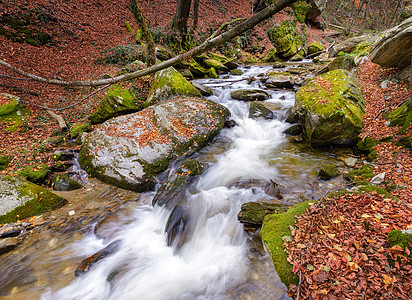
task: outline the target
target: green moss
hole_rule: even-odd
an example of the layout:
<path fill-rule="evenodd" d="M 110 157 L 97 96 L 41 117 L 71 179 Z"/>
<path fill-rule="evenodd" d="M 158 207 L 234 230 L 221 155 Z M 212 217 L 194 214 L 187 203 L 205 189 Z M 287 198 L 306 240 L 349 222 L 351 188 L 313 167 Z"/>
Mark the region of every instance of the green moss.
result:
<path fill-rule="evenodd" d="M 304 35 L 298 33 L 297 20 L 286 20 L 276 26 L 272 28 L 268 31 L 268 36 L 280 56 L 286 58 L 293 56 L 301 50 L 306 41 L 306 39 Z"/>
<path fill-rule="evenodd" d="M 353 181 L 363 181 L 367 179 L 370 179 L 374 177 L 374 175 L 373 171 L 374 171 L 373 167 L 369 164 L 364 164 L 366 165 L 362 165 L 359 169 L 355 169 L 345 174 L 344 177 L 346 180 Z"/>
<path fill-rule="evenodd" d="M 81 133 L 90 131 L 91 130 L 91 126 L 90 123 L 86 122 L 88 123 L 81 123 L 77 124 L 71 128 L 70 133 L 70 138 L 73 139 L 77 138 Z"/>
<path fill-rule="evenodd" d="M 45 164 L 41 164 L 37 166 L 28 166 L 26 167 L 22 170 L 17 172 L 18 175 L 22 177 L 31 182 L 39 184 L 44 183 L 47 177 L 50 173 L 50 168 Z"/>
<path fill-rule="evenodd" d="M 213 68 L 217 71 L 227 72 L 228 70 L 229 69 L 225 66 L 223 64 L 221 61 L 214 59 L 205 59 L 203 63 L 208 68 Z"/>
<path fill-rule="evenodd" d="M 305 135 L 309 141 L 316 146 L 335 144 L 352 145 L 357 143 L 358 135 L 362 129 L 362 122 L 364 110 L 364 99 L 361 91 L 356 84 L 356 80 L 348 71 L 339 69 L 318 76 L 299 89 L 296 95 L 296 100 L 294 110 L 300 114 L 300 119 L 303 121 L 305 129 Z"/>
<path fill-rule="evenodd" d="M 186 173 L 191 175 L 194 176 L 200 175 L 204 172 L 204 168 L 203 164 L 198 161 L 189 159 L 190 160 L 186 160 L 178 170 L 177 173 Z"/>
<path fill-rule="evenodd" d="M 211 78 L 217 78 L 219 77 L 215 69 L 216 68 L 211 67 L 213 68 L 210 68 L 207 72 L 208 77 Z"/>
<path fill-rule="evenodd" d="M 278 213 L 282 213 L 286 211 L 286 207 L 280 205 L 276 203 L 252 202 L 247 202 L 249 203 L 245 203 L 241 206 L 241 210 L 237 217 L 239 221 L 248 225 L 260 226 L 262 223 L 266 215 L 271 214 Z"/>
<path fill-rule="evenodd" d="M 367 155 L 366 159 L 369 161 L 374 161 L 376 158 L 376 151 L 373 147 L 377 145 L 378 143 L 379 142 L 374 139 L 369 137 L 367 137 L 364 139 L 359 140 L 356 146 L 356 149 L 362 153 L 367 154 Z"/>
<path fill-rule="evenodd" d="M 37 215 L 41 214 L 50 210 L 60 207 L 68 201 L 35 184 L 26 181 L 22 181 L 17 187 L 17 192 L 23 197 L 30 197 L 31 199 L 20 206 L 5 214 L 0 216 L 0 223 L 10 223 Z M 2 180 L 5 180 L 14 183 L 18 180 L 10 176 L 2 176 Z"/>
<path fill-rule="evenodd" d="M 309 45 L 307 49 L 308 55 L 313 55 L 311 54 L 319 53 L 324 50 L 324 48 L 322 44 L 316 41 Z"/>
<path fill-rule="evenodd" d="M 4 122 L 10 125 L 6 128 L 6 132 L 15 132 L 23 122 L 23 120 L 28 120 L 30 116 L 30 110 L 21 105 L 20 98 L 12 95 L 6 94 L 1 94 L 2 97 L 8 98 L 9 102 L 7 103 L 3 103 L 0 107 L 0 122 Z"/>
<path fill-rule="evenodd" d="M 143 99 L 139 99 L 133 91 L 133 89 L 123 89 L 120 85 L 115 85 L 111 86 L 105 97 L 100 103 L 96 111 L 88 117 L 92 124 L 96 124 L 101 123 L 111 118 L 122 115 L 138 111 L 143 108 Z"/>
<path fill-rule="evenodd" d="M 396 109 L 387 115 L 386 119 L 390 122 L 390 126 L 403 126 L 408 116 L 412 111 L 412 108 L 408 106 L 407 102 L 401 106 Z"/>
<path fill-rule="evenodd" d="M 333 164 L 325 164 L 319 172 L 319 178 L 323 180 L 328 180 L 337 176 L 339 172 L 337 166 Z"/>
<path fill-rule="evenodd" d="M 66 175 L 64 174 L 56 174 L 51 180 L 52 186 L 54 190 L 63 191 L 70 191 L 82 188 L 82 185 L 78 182 L 72 179 Z"/>
<path fill-rule="evenodd" d="M 392 231 L 388 233 L 387 240 L 389 244 L 391 247 L 397 245 L 404 249 L 404 251 L 407 246 L 411 251 L 412 249 L 412 234 L 410 233 L 404 233 L 400 230 L 392 230 Z"/>
<path fill-rule="evenodd" d="M 303 214 L 309 206 L 309 202 L 303 202 L 292 207 L 285 213 L 269 215 L 265 217 L 260 234 L 265 247 L 269 252 L 275 267 L 275 269 L 281 280 L 286 286 L 293 284 L 298 284 L 298 277 L 292 273 L 292 265 L 287 260 L 288 255 L 283 246 L 284 242 L 282 238 L 284 236 L 291 236 L 290 226 L 294 226 L 296 216 Z"/>
<path fill-rule="evenodd" d="M 169 67 L 156 73 L 155 80 L 150 90 L 146 101 L 144 106 L 147 107 L 154 104 L 158 102 L 164 101 L 174 96 L 193 96 L 202 97 L 201 93 L 177 71 L 173 67 Z"/>
<path fill-rule="evenodd" d="M 239 76 L 243 74 L 243 73 L 244 72 L 239 69 L 234 69 L 230 71 L 230 75 Z"/>
<path fill-rule="evenodd" d="M 293 3 L 291 6 L 293 13 L 294 11 L 295 18 L 296 18 L 298 22 L 304 24 L 305 20 L 306 14 L 309 10 L 311 7 L 312 6 L 305 1 L 300 1 Z"/>
<path fill-rule="evenodd" d="M 5 155 L 7 156 L 0 156 L 0 171 L 2 171 L 8 168 L 8 167 L 12 160 L 12 156 Z"/>

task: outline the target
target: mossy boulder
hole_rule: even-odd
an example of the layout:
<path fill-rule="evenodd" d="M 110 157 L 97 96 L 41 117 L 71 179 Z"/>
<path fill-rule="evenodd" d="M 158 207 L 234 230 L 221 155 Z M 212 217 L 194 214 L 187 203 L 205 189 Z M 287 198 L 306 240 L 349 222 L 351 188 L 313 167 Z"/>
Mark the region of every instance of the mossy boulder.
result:
<path fill-rule="evenodd" d="M 109 90 L 103 100 L 99 104 L 95 112 L 89 116 L 89 120 L 90 120 L 92 124 L 98 124 L 103 122 L 111 118 L 141 110 L 143 107 L 143 100 L 138 96 L 136 91 L 133 87 L 129 89 L 122 88 L 120 85 L 113 85 Z"/>
<path fill-rule="evenodd" d="M 263 78 L 264 83 L 267 88 L 276 89 L 283 88 L 288 89 L 292 89 L 294 84 L 292 74 L 288 72 L 268 71 Z"/>
<path fill-rule="evenodd" d="M 146 107 L 153 105 L 157 103 L 165 101 L 169 99 L 174 96 L 190 96 L 201 97 L 201 93 L 177 71 L 172 67 L 170 67 L 159 71 L 156 73 L 155 80 L 150 90 L 146 101 L 144 105 Z"/>
<path fill-rule="evenodd" d="M 364 181 L 368 179 L 370 179 L 374 177 L 374 175 L 373 171 L 374 171 L 373 167 L 369 164 L 364 164 L 366 165 L 362 165 L 360 168 L 352 170 L 344 175 L 344 178 L 349 181 Z"/>
<path fill-rule="evenodd" d="M 84 123 L 79 123 L 73 126 L 70 131 L 70 138 L 72 139 L 76 139 L 81 133 L 85 132 L 89 132 L 91 129 L 91 124 L 88 122 Z"/>
<path fill-rule="evenodd" d="M 195 88 L 199 90 L 203 97 L 204 96 L 209 96 L 213 95 L 213 93 L 212 89 L 202 84 L 195 81 L 191 82 L 191 83 Z"/>
<path fill-rule="evenodd" d="M 75 156 L 74 152 L 67 150 L 57 150 L 52 154 L 51 159 L 55 161 L 68 161 L 72 160 Z"/>
<path fill-rule="evenodd" d="M 337 176 L 339 173 L 337 166 L 333 164 L 324 164 L 320 170 L 318 175 L 320 179 L 324 180 L 328 180 L 333 178 Z"/>
<path fill-rule="evenodd" d="M 262 103 L 257 101 L 253 101 L 250 105 L 249 112 L 249 118 L 256 119 L 272 119 L 275 117 L 273 112 L 262 104 Z"/>
<path fill-rule="evenodd" d="M 387 115 L 386 119 L 390 122 L 390 126 L 402 126 L 405 122 L 408 115 L 412 113 L 412 106 L 408 106 L 407 102 L 402 105 Z"/>
<path fill-rule="evenodd" d="M 248 226 L 260 227 L 266 215 L 277 213 L 284 212 L 288 209 L 286 207 L 276 203 L 254 202 L 248 202 L 241 205 L 241 210 L 238 215 L 238 221 Z"/>
<path fill-rule="evenodd" d="M 0 156 L 0 171 L 2 171 L 6 169 L 7 169 L 11 162 L 13 157 L 8 155 L 4 155 L 6 156 Z"/>
<path fill-rule="evenodd" d="M 101 180 L 119 187 L 137 191 L 146 191 L 152 189 L 155 183 L 154 176 L 167 168 L 169 161 L 183 155 L 191 154 L 202 147 L 223 128 L 225 122 L 229 112 L 225 107 L 203 98 L 191 97 L 176 97 L 166 101 L 161 102 L 136 113 L 111 119 L 102 124 L 94 131 L 88 134 L 80 152 L 79 159 L 80 164 L 87 172 Z"/>
<path fill-rule="evenodd" d="M 213 68 L 218 72 L 227 72 L 228 70 L 228 68 L 220 61 L 215 59 L 209 58 L 211 59 L 205 59 L 204 61 L 204 65 L 208 68 Z"/>
<path fill-rule="evenodd" d="M 82 185 L 78 182 L 72 179 L 66 175 L 64 174 L 56 174 L 51 180 L 51 185 L 54 190 L 59 191 L 70 191 L 82 188 Z"/>
<path fill-rule="evenodd" d="M 343 55 L 336 58 L 325 67 L 318 72 L 320 74 L 339 69 L 350 70 L 356 67 L 356 65 L 353 57 L 348 55 Z"/>
<path fill-rule="evenodd" d="M 369 161 L 374 161 L 376 158 L 376 151 L 374 148 L 378 143 L 379 142 L 370 137 L 366 137 L 366 138 L 359 140 L 357 144 L 356 143 L 356 148 L 360 153 L 365 154 L 367 155 L 366 159 Z"/>
<path fill-rule="evenodd" d="M 240 89 L 231 92 L 231 96 L 233 99 L 245 101 L 254 101 L 258 100 L 260 101 L 269 99 L 270 97 L 269 93 L 263 90 L 257 89 Z"/>
<path fill-rule="evenodd" d="M 290 227 L 295 225 L 295 217 L 302 214 L 310 207 L 309 202 L 302 202 L 288 209 L 287 212 L 279 214 L 271 214 L 266 216 L 263 222 L 261 231 L 260 232 L 265 249 L 273 261 L 275 269 L 281 280 L 287 287 L 291 284 L 298 285 L 298 277 L 292 273 L 292 265 L 287 260 L 288 254 L 284 248 L 284 237 L 292 238 L 291 235 L 291 231 Z"/>
<path fill-rule="evenodd" d="M 1 93 L 0 96 L 0 122 L 4 122 L 8 125 L 5 130 L 8 133 L 15 132 L 24 121 L 29 119 L 30 115 L 30 110 L 22 105 L 19 97 L 13 95 Z"/>
<path fill-rule="evenodd" d="M 268 36 L 273 45 L 277 50 L 277 55 L 283 58 L 287 58 L 291 57 L 302 50 L 306 42 L 306 38 L 303 34 L 299 32 L 296 20 L 286 20 L 275 26 L 268 31 Z"/>
<path fill-rule="evenodd" d="M 243 75 L 244 72 L 242 70 L 238 69 L 234 69 L 230 71 L 230 75 L 236 76 L 240 76 Z"/>
<path fill-rule="evenodd" d="M 20 178 L 4 175 L 0 175 L 0 223 L 9 223 L 41 214 L 50 210 L 64 205 L 67 201 L 44 188 Z"/>
<path fill-rule="evenodd" d="M 264 63 L 265 62 L 276 62 L 278 59 L 277 55 L 276 57 L 277 51 L 278 50 L 274 47 L 271 47 L 264 55 L 262 59 Z"/>
<path fill-rule="evenodd" d="M 17 172 L 18 175 L 24 178 L 29 181 L 37 184 L 41 184 L 45 182 L 47 178 L 51 171 L 49 167 L 45 164 L 39 164 L 41 165 L 29 166 L 26 167 L 22 170 Z"/>
<path fill-rule="evenodd" d="M 305 1 L 297 1 L 291 5 L 292 10 L 296 19 L 299 23 L 304 24 L 307 12 L 310 10 L 311 6 L 310 4 L 309 4 Z"/>
<path fill-rule="evenodd" d="M 314 57 L 320 54 L 325 49 L 321 43 L 315 41 L 307 47 L 307 52 L 309 56 Z"/>
<path fill-rule="evenodd" d="M 304 130 L 304 134 L 308 141 L 314 146 L 328 146 L 332 145 L 341 146 L 355 146 L 358 140 L 358 136 L 362 129 L 362 120 L 364 112 L 364 99 L 361 91 L 356 83 L 356 79 L 348 71 L 339 69 L 317 76 L 299 89 L 293 110 L 298 113 Z"/>
<path fill-rule="evenodd" d="M 179 168 L 176 173 L 169 177 L 160 187 L 157 191 L 155 196 L 152 201 L 152 205 L 164 206 L 167 208 L 172 208 L 181 203 L 186 197 L 187 187 L 195 181 L 203 172 L 205 168 L 201 163 L 195 160 L 186 160 Z"/>

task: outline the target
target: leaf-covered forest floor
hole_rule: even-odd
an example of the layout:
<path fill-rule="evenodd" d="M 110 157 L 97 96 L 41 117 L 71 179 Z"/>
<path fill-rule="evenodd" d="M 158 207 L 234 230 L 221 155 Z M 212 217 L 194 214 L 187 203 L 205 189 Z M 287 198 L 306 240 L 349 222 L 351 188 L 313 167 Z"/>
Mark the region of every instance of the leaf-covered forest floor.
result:
<path fill-rule="evenodd" d="M 412 292 L 412 269 L 408 251 L 389 246 L 385 238 L 391 229 L 412 229 L 411 216 L 412 194 L 412 151 L 397 146 L 396 142 L 402 135 L 398 135 L 399 127 L 386 127 L 384 115 L 412 95 L 407 84 L 392 80 L 384 90 L 380 85 L 383 80 L 393 78 L 394 70 L 384 70 L 369 61 L 361 67 L 357 74 L 365 96 L 367 113 L 364 119 L 364 129 L 361 135 L 380 139 L 389 135 L 393 136 L 392 141 L 376 145 L 377 159 L 374 163 L 374 174 L 386 172 L 385 180 L 399 186 L 390 193 L 403 202 L 374 193 L 348 196 L 335 196 L 312 209 L 297 219 L 294 242 L 288 245 L 290 252 L 290 260 L 297 274 L 301 274 L 302 283 L 294 288 L 296 293 L 299 289 L 300 299 L 314 298 L 335 299 L 343 297 L 347 299 L 409 299 Z M 112 1 L 84 0 L 67 1 L 59 0 L 12 0 L 0 2 L 0 17 L 11 12 L 27 13 L 48 12 L 30 27 L 39 28 L 53 36 L 52 43 L 42 47 L 13 42 L 0 35 L 0 59 L 31 73 L 50 78 L 60 78 L 64 80 L 95 79 L 105 74 L 114 75 L 120 66 L 95 64 L 95 60 L 101 56 L 101 51 L 120 45 L 133 45 L 134 40 L 123 24 L 126 20 L 135 28 L 133 19 L 127 7 L 127 0 Z M 53 147 L 44 142 L 52 135 L 58 133 L 59 127 L 39 105 L 55 108 L 62 108 L 78 102 L 90 93 L 92 89 L 75 90 L 16 79 L 0 77 L 0 83 L 12 85 L 37 93 L 37 97 L 28 93 L 0 87 L 0 92 L 18 95 L 31 111 L 30 119 L 14 133 L 4 133 L 5 124 L 0 122 L 0 155 L 13 155 L 13 160 L 9 168 L 0 174 L 11 173 L 28 165 L 42 163 L 52 164 L 50 157 Z M 201 2 L 198 27 L 204 36 L 213 31 L 222 23 L 234 18 L 247 17 L 251 12 L 250 0 L 223 1 L 206 0 Z M 140 1 L 150 26 L 154 27 L 170 23 L 177 2 L 164 0 L 152 1 Z M 84 121 L 104 95 L 103 91 L 69 108 L 58 112 L 71 124 Z M 325 39 L 330 33 L 307 28 L 308 44 L 317 40 L 327 45 L 331 40 Z M 140 86 L 143 94 L 147 92 L 150 79 L 140 79 L 132 83 Z M 0 66 L 0 74 L 16 77 L 22 77 Z M 275 23 L 288 17 L 286 13 L 279 13 L 270 21 Z M 263 28 L 256 28 L 257 33 L 263 33 Z M 405 134 L 411 136 L 411 126 Z M 0 97 L 0 104 L 6 100 Z"/>

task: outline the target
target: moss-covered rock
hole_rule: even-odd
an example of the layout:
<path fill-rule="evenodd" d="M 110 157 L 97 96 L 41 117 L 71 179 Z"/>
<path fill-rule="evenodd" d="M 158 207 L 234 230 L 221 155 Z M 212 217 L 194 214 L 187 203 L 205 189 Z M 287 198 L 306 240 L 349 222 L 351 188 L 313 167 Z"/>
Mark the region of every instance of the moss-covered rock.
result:
<path fill-rule="evenodd" d="M 346 180 L 353 181 L 363 181 L 367 179 L 370 179 L 374 177 L 374 175 L 373 171 L 374 171 L 373 167 L 369 164 L 364 164 L 366 165 L 362 165 L 359 169 L 355 169 L 345 174 L 344 177 Z"/>
<path fill-rule="evenodd" d="M 272 47 L 272 48 L 268 50 L 262 58 L 263 62 L 276 62 L 278 59 L 277 55 L 276 57 L 277 51 L 278 50 L 274 47 Z"/>
<path fill-rule="evenodd" d="M 266 91 L 258 89 L 240 89 L 231 92 L 231 96 L 233 99 L 245 101 L 254 101 L 258 100 L 260 101 L 269 99 L 270 96 Z"/>
<path fill-rule="evenodd" d="M 306 39 L 304 35 L 298 32 L 297 20 L 286 20 L 270 29 L 268 32 L 268 36 L 271 41 L 273 45 L 277 50 L 277 55 L 283 58 L 287 58 L 291 57 L 303 49 L 306 41 Z"/>
<path fill-rule="evenodd" d="M 2 93 L 4 94 L 0 94 L 0 98 L 6 99 L 6 102 L 0 106 L 0 122 L 3 122 L 9 125 L 5 128 L 6 132 L 15 132 L 23 122 L 24 120 L 28 120 L 30 116 L 30 110 L 22 105 L 19 97 L 12 95 Z"/>
<path fill-rule="evenodd" d="M 89 120 L 90 120 L 92 124 L 96 124 L 101 123 L 109 119 L 117 116 L 126 114 L 138 111 L 143 108 L 143 99 L 141 99 L 137 96 L 137 92 L 133 88 L 127 89 L 122 88 L 120 85 L 113 85 L 109 90 L 103 100 L 99 104 L 95 112 L 89 116 Z"/>
<path fill-rule="evenodd" d="M 156 73 L 155 80 L 150 90 L 146 101 L 144 106 L 146 107 L 150 106 L 159 102 L 165 101 L 174 96 L 190 96 L 201 97 L 201 93 L 177 71 L 173 67 L 169 67 Z"/>
<path fill-rule="evenodd" d="M 241 205 L 241 210 L 238 215 L 238 221 L 248 226 L 257 226 L 257 227 L 261 226 L 264 219 L 266 215 L 277 213 L 284 212 L 288 209 L 286 207 L 276 203 L 254 202 L 248 202 Z"/>
<path fill-rule="evenodd" d="M 403 126 L 409 114 L 412 113 L 412 106 L 408 106 L 407 102 L 402 105 L 387 115 L 386 119 L 390 122 L 390 126 Z"/>
<path fill-rule="evenodd" d="M 350 70 L 356 67 L 354 59 L 352 56 L 344 55 L 336 58 L 327 66 L 318 72 L 320 74 L 339 69 Z"/>
<path fill-rule="evenodd" d="M 63 205 L 68 201 L 52 193 L 46 189 L 23 179 L 10 176 L 0 175 L 0 223 L 9 223 L 41 214 L 55 208 L 57 208 Z"/>
<path fill-rule="evenodd" d="M 204 65 L 208 68 L 213 68 L 218 72 L 227 72 L 228 70 L 228 68 L 220 61 L 215 59 L 211 59 L 211 58 L 209 59 L 205 59 L 204 61 Z"/>
<path fill-rule="evenodd" d="M 250 104 L 249 113 L 249 118 L 256 119 L 272 119 L 274 118 L 274 114 L 271 110 L 264 106 L 261 102 L 255 101 L 254 101 Z"/>
<path fill-rule="evenodd" d="M 324 49 L 323 45 L 320 43 L 315 41 L 307 47 L 307 52 L 309 56 L 314 57 L 316 53 L 317 54 L 319 55 Z"/>
<path fill-rule="evenodd" d="M 369 161 L 374 161 L 376 158 L 376 151 L 374 148 L 378 143 L 379 142 L 370 137 L 366 137 L 366 138 L 359 140 L 357 144 L 356 145 L 356 149 L 360 152 L 367 155 L 366 159 Z"/>
<path fill-rule="evenodd" d="M 209 96 L 213 95 L 213 93 L 212 89 L 195 81 L 191 82 L 191 83 L 195 88 L 199 90 L 203 97 L 204 96 Z"/>
<path fill-rule="evenodd" d="M 41 165 L 32 166 L 28 166 L 26 167 L 22 170 L 17 172 L 18 175 L 24 178 L 29 181 L 37 184 L 41 184 L 45 182 L 47 178 L 50 173 L 51 172 L 49 167 L 45 164 L 39 164 Z"/>
<path fill-rule="evenodd" d="M 6 155 L 4 156 L 0 156 L 0 171 L 2 171 L 8 168 L 8 167 L 12 160 L 12 156 Z"/>
<path fill-rule="evenodd" d="M 74 152 L 67 150 L 57 150 L 51 155 L 51 159 L 55 161 L 67 161 L 72 160 L 75 156 Z"/>
<path fill-rule="evenodd" d="M 292 273 L 292 265 L 287 260 L 288 254 L 284 248 L 284 236 L 291 237 L 291 232 L 290 227 L 294 225 L 296 216 L 303 214 L 309 206 L 309 202 L 304 202 L 291 207 L 286 213 L 268 215 L 264 219 L 260 233 L 265 248 L 274 263 L 275 269 L 281 280 L 286 286 L 293 284 L 298 284 L 298 277 Z"/>
<path fill-rule="evenodd" d="M 79 123 L 73 126 L 70 131 L 70 138 L 72 139 L 76 139 L 81 133 L 85 132 L 89 132 L 91 129 L 91 124 L 88 122 L 84 123 Z"/>
<path fill-rule="evenodd" d="M 289 127 L 285 130 L 284 129 L 283 133 L 288 135 L 295 136 L 299 135 L 303 133 L 303 129 L 301 125 L 299 124 L 295 124 Z"/>
<path fill-rule="evenodd" d="M 104 123 L 94 131 L 88 134 L 80 152 L 79 159 L 80 165 L 90 174 L 106 182 L 120 187 L 137 191 L 147 191 L 154 187 L 154 176 L 166 169 L 169 161 L 182 155 L 191 154 L 205 145 L 207 141 L 217 134 L 223 127 L 229 112 L 226 108 L 216 103 L 202 98 L 188 97 L 176 97 L 166 101 L 161 102 L 136 113 L 111 119 Z"/>
<path fill-rule="evenodd" d="M 304 24 L 305 22 L 306 15 L 309 10 L 311 7 L 312 6 L 305 1 L 297 1 L 291 5 L 292 10 L 296 19 L 299 23 Z"/>
<path fill-rule="evenodd" d="M 240 76 L 243 75 L 243 71 L 242 71 L 239 69 L 234 69 L 230 71 L 230 75 L 236 76 Z"/>
<path fill-rule="evenodd" d="M 213 68 L 208 69 L 207 73 L 207 77 L 212 78 L 217 78 L 220 76 L 217 73 L 216 69 L 212 67 Z"/>
<path fill-rule="evenodd" d="M 320 170 L 318 175 L 320 179 L 324 180 L 328 180 L 331 179 L 335 177 L 339 174 L 337 166 L 333 164 L 325 164 Z"/>
<path fill-rule="evenodd" d="M 304 128 L 304 133 L 309 142 L 314 146 L 327 146 L 331 145 L 344 146 L 349 146 L 356 145 L 358 140 L 358 136 L 362 129 L 362 120 L 364 112 L 364 99 L 361 91 L 356 83 L 356 79 L 346 70 L 335 70 L 316 77 L 300 88 L 296 96 L 294 111 L 298 113 L 301 123 Z"/>
<path fill-rule="evenodd" d="M 82 188 L 82 185 L 78 182 L 72 179 L 66 175 L 64 174 L 56 174 L 51 180 L 51 185 L 54 190 L 59 191 L 70 191 Z"/>

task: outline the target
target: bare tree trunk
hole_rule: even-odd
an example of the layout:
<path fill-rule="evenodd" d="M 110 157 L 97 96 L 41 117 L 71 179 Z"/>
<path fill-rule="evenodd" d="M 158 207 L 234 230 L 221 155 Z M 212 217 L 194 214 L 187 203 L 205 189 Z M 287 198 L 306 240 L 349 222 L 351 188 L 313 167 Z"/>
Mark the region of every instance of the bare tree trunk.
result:
<path fill-rule="evenodd" d="M 177 5 L 176 12 L 175 17 L 174 15 L 173 25 L 175 29 L 179 32 L 181 39 L 182 44 L 184 44 L 186 40 L 187 30 L 187 22 L 189 17 L 191 4 L 191 0 L 179 0 Z"/>
<path fill-rule="evenodd" d="M 191 31 L 194 33 L 196 31 L 198 23 L 198 18 L 199 4 L 200 0 L 194 0 L 193 5 L 193 23 Z"/>
<path fill-rule="evenodd" d="M 366 27 L 367 20 L 369 13 L 370 6 L 371 0 L 368 0 L 365 10 L 362 24 L 361 31 L 362 33 L 365 29 L 365 25 Z"/>
<path fill-rule="evenodd" d="M 55 85 L 76 87 L 74 86 L 97 86 L 108 85 L 130 80 L 148 75 L 169 67 L 187 59 L 197 56 L 228 41 L 250 29 L 270 17 L 274 14 L 289 6 L 299 0 L 279 0 L 266 8 L 250 17 L 240 24 L 226 32 L 225 32 L 214 38 L 208 39 L 196 48 L 194 48 L 187 52 L 179 55 L 168 60 L 152 66 L 148 68 L 119 76 L 104 79 L 87 81 L 65 81 L 53 79 L 49 79 L 29 73 L 17 68 L 2 60 L 0 60 L 0 65 L 8 68 L 12 70 L 16 73 L 27 77 L 37 81 Z"/>
<path fill-rule="evenodd" d="M 141 28 L 143 32 L 144 38 L 147 44 L 147 49 L 148 65 L 151 66 L 155 64 L 156 63 L 155 46 L 153 39 L 153 38 L 147 25 L 146 19 L 140 8 L 138 4 L 138 0 L 130 0 L 129 7 L 136 21 Z"/>

